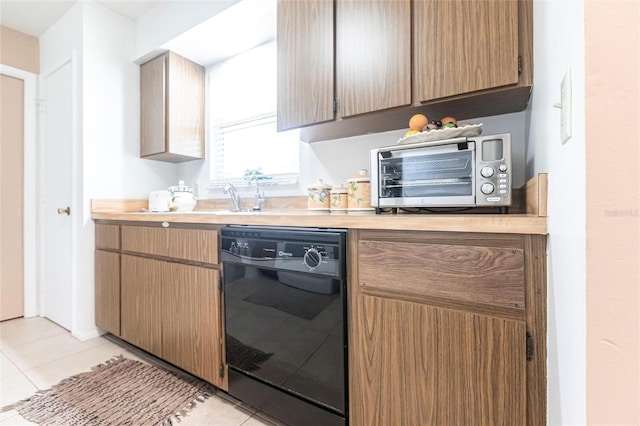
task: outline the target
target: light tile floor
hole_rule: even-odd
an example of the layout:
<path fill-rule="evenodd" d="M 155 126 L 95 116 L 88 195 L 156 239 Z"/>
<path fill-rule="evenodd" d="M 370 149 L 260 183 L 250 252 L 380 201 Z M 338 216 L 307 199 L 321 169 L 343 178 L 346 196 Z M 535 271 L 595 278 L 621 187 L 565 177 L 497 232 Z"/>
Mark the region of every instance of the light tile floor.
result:
<path fill-rule="evenodd" d="M 30 396 L 37 391 L 48 389 L 64 378 L 90 369 L 116 355 L 151 363 L 161 363 L 156 358 L 114 339 L 100 337 L 83 342 L 72 337 L 68 331 L 45 318 L 35 317 L 27 319 L 23 318 L 0 322 L 0 408 Z M 195 407 L 179 424 L 186 426 L 252 426 L 277 425 L 278 423 L 221 392 Z M 34 425 L 23 418 L 14 409 L 0 414 L 0 426 L 13 425 Z"/>

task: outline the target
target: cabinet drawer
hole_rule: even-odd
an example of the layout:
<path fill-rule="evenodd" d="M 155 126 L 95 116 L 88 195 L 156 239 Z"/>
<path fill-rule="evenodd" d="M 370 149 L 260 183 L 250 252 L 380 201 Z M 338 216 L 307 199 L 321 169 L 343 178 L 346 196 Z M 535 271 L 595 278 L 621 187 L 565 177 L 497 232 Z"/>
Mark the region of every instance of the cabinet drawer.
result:
<path fill-rule="evenodd" d="M 471 246 L 383 241 L 360 240 L 358 244 L 358 282 L 362 290 L 369 289 L 415 296 L 420 296 L 507 308 L 523 311 L 525 306 L 524 271 L 524 254 L 522 249 L 478 246 Z"/>
<path fill-rule="evenodd" d="M 96 223 L 95 228 L 95 244 L 96 248 L 120 250 L 120 225 Z"/>
<path fill-rule="evenodd" d="M 216 230 L 193 229 L 183 228 L 167 228 L 144 226 L 122 226 L 122 251 L 140 253 L 189 261 L 213 264 L 218 264 L 218 234 Z"/>

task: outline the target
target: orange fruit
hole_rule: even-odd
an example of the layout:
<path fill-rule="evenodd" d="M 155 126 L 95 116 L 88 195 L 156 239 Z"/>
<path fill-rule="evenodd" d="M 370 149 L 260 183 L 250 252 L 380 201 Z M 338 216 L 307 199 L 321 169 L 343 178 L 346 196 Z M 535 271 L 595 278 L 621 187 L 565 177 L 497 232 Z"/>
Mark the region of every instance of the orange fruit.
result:
<path fill-rule="evenodd" d="M 421 131 L 423 127 L 427 125 L 429 122 L 428 117 L 422 114 L 415 114 L 410 118 L 409 123 L 409 129 L 417 131 Z"/>
<path fill-rule="evenodd" d="M 448 116 L 446 117 L 445 117 L 440 120 L 442 124 L 443 125 L 447 123 L 450 123 L 457 124 L 457 119 L 453 117 L 449 116 Z"/>

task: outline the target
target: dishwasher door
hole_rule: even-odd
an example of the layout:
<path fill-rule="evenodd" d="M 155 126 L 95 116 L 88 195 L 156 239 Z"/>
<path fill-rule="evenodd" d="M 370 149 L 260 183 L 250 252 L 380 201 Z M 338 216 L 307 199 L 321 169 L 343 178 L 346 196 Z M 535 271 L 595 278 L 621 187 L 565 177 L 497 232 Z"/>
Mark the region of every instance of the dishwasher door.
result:
<path fill-rule="evenodd" d="M 243 228 L 241 234 L 234 228 L 235 233 L 222 231 L 222 252 L 226 338 L 226 358 L 229 369 L 229 393 L 234 396 L 273 415 L 295 424 L 296 420 L 271 412 L 274 407 L 291 415 L 295 411 L 309 425 L 308 416 L 324 419 L 318 424 L 344 424 L 347 408 L 346 394 L 347 374 L 346 302 L 345 231 L 328 238 L 327 232 L 309 233 L 308 229 L 293 231 L 286 229 L 274 234 L 271 228 L 267 231 Z M 338 423 L 325 419 L 325 415 L 339 418 Z"/>

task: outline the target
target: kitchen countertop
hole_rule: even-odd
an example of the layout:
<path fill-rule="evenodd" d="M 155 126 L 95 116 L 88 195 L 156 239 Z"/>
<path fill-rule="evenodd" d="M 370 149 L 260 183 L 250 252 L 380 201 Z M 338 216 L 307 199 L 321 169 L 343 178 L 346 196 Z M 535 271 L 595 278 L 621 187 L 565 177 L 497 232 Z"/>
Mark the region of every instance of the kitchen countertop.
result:
<path fill-rule="evenodd" d="M 306 197 L 269 198 L 270 203 L 274 208 L 258 212 L 231 212 L 222 207 L 214 200 L 199 201 L 195 211 L 189 212 L 157 213 L 141 212 L 148 204 L 148 200 L 108 200 L 96 199 L 92 200 L 92 219 L 113 221 L 227 225 L 297 226 L 304 227 L 397 230 L 497 233 L 547 235 L 547 193 L 548 179 L 547 174 L 542 173 L 530 179 L 522 189 L 523 201 L 522 214 L 497 214 L 477 213 L 453 214 L 431 213 L 409 213 L 395 214 L 385 213 L 377 215 L 372 212 L 342 213 L 343 214 L 310 212 L 299 207 L 306 204 Z"/>
<path fill-rule="evenodd" d="M 96 220 L 104 220 L 142 222 L 158 222 L 200 224 L 240 225 L 289 226 L 363 229 L 405 230 L 468 232 L 533 234 L 547 234 L 547 217 L 528 214 L 392 214 L 353 213 L 343 214 L 276 211 L 250 212 L 200 211 L 182 213 L 114 212 L 92 212 L 92 218 Z"/>

